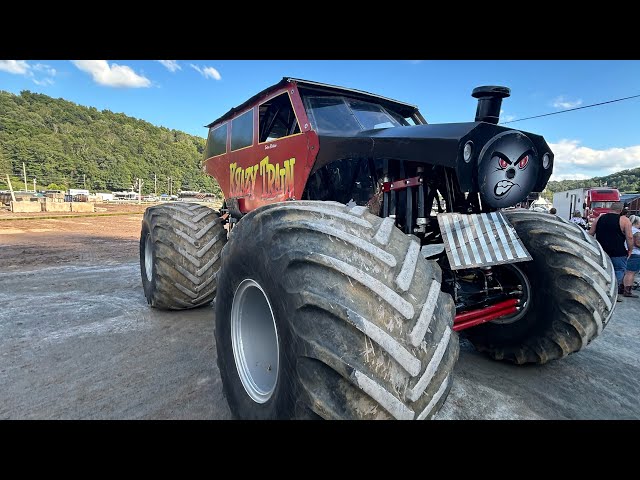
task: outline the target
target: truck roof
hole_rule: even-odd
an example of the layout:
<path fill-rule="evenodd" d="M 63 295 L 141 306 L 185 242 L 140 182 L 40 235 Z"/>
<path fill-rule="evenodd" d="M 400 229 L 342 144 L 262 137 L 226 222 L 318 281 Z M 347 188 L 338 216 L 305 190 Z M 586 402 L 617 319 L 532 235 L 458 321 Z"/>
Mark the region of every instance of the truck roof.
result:
<path fill-rule="evenodd" d="M 206 128 L 210 128 L 215 125 L 229 119 L 237 112 L 244 110 L 272 92 L 284 86 L 288 83 L 296 83 L 300 89 L 306 92 L 320 93 L 332 95 L 341 95 L 375 102 L 387 107 L 398 113 L 404 117 L 409 117 L 418 111 L 417 106 L 360 90 L 353 89 L 327 84 L 306 80 L 289 77 L 283 77 L 281 81 L 261 91 L 236 107 L 232 108 L 222 116 L 205 126 Z"/>
<path fill-rule="evenodd" d="M 617 192 L 617 189 L 608 188 L 610 189 L 596 188 L 595 187 L 591 189 L 591 190 L 599 194 L 607 194 Z"/>

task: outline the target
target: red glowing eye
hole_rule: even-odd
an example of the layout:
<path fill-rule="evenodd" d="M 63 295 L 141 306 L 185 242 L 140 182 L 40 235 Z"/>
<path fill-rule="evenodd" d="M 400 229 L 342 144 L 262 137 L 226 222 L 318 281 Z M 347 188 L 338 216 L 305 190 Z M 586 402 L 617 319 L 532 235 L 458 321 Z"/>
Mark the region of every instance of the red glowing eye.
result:
<path fill-rule="evenodd" d="M 520 169 L 521 169 L 525 168 L 527 164 L 529 159 L 528 160 L 528 155 L 527 155 L 519 161 L 518 165 Z"/>
<path fill-rule="evenodd" d="M 507 163 L 503 158 L 499 158 L 499 164 L 500 168 L 504 169 L 507 168 L 508 164 Z"/>

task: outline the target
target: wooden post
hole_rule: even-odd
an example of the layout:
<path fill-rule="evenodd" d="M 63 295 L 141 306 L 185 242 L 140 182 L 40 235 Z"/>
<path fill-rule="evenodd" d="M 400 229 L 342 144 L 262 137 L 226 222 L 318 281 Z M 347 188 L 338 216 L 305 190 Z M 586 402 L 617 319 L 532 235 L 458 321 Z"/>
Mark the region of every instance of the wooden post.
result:
<path fill-rule="evenodd" d="M 28 192 L 27 184 L 27 180 L 25 164 L 23 161 L 23 173 L 25 189 L 25 192 Z"/>
<path fill-rule="evenodd" d="M 34 176 L 33 181 L 34 193 L 36 193 L 36 179 Z"/>
<path fill-rule="evenodd" d="M 12 201 L 16 201 L 15 195 L 13 190 L 11 182 L 8 173 L 6 176 L 7 181 L 10 191 L 12 199 Z"/>

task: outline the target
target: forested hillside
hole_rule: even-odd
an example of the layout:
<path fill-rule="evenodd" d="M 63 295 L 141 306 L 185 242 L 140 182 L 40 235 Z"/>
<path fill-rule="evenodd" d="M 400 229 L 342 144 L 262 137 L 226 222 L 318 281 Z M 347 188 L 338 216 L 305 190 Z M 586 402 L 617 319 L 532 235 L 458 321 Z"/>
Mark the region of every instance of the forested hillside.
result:
<path fill-rule="evenodd" d="M 545 197 L 551 199 L 554 192 L 564 191 L 579 188 L 595 186 L 607 186 L 618 189 L 622 193 L 631 193 L 640 192 L 640 167 L 633 169 L 625 170 L 603 177 L 596 177 L 586 180 L 574 180 L 550 181 L 545 192 Z"/>
<path fill-rule="evenodd" d="M 170 180 L 174 194 L 180 189 L 220 192 L 216 181 L 202 172 L 200 164 L 206 140 L 180 131 L 155 126 L 145 121 L 107 110 L 99 111 L 95 108 L 81 106 L 65 100 L 23 90 L 19 96 L 0 90 L 0 189 L 6 189 L 5 172 L 10 174 L 14 189 L 24 189 L 23 174 L 23 161 L 26 169 L 29 190 L 33 189 L 33 178 L 36 178 L 38 191 L 48 186 L 65 188 L 86 188 L 96 191 L 129 190 L 137 177 L 143 180 L 143 193 L 154 193 L 154 174 L 156 175 L 158 193 L 167 193 Z"/>

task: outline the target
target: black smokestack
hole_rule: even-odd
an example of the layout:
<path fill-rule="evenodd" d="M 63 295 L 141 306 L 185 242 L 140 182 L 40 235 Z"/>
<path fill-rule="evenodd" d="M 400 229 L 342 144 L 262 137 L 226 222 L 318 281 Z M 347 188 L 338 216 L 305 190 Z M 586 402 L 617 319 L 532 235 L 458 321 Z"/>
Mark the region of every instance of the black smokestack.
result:
<path fill-rule="evenodd" d="M 500 86 L 478 86 L 472 92 L 472 96 L 478 99 L 478 103 L 476 112 L 475 121 L 482 121 L 494 124 L 498 124 L 500 111 L 501 107 L 502 99 L 510 96 L 510 90 L 508 87 Z"/>

